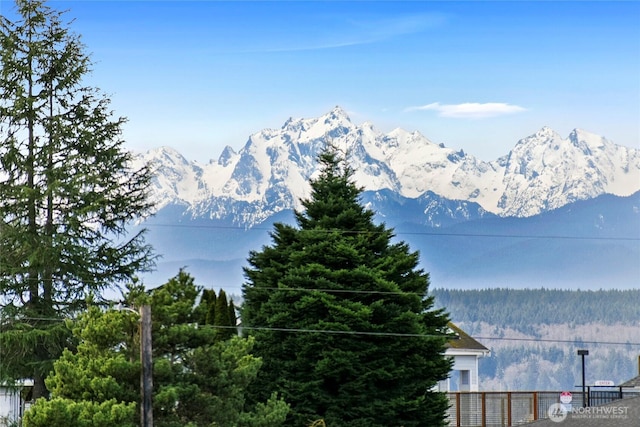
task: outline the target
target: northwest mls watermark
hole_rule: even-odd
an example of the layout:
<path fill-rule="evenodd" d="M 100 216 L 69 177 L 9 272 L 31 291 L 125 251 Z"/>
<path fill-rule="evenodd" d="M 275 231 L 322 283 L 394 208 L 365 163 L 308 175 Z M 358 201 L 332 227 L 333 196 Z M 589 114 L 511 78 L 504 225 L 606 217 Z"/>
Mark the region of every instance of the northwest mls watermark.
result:
<path fill-rule="evenodd" d="M 574 407 L 570 404 L 556 403 L 550 406 L 547 412 L 550 420 L 559 423 L 568 418 L 577 419 L 590 419 L 611 420 L 611 421 L 628 419 L 634 416 L 639 419 L 637 414 L 632 414 L 633 410 L 628 407 L 621 404 L 616 406 L 578 407 Z"/>

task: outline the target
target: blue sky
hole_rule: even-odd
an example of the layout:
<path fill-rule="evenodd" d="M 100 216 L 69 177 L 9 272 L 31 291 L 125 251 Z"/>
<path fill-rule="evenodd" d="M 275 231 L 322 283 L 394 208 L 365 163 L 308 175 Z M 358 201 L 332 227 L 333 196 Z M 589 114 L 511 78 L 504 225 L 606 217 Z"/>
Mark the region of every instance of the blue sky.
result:
<path fill-rule="evenodd" d="M 69 10 L 67 17 L 76 19 L 70 28 L 81 35 L 96 65 L 87 83 L 99 87 L 112 98 L 115 113 L 129 118 L 124 134 L 129 148 L 140 151 L 163 145 L 173 146 L 190 159 L 205 162 L 218 156 L 226 144 L 240 150 L 250 134 L 267 127 L 279 128 L 288 117 L 317 117 L 340 104 L 357 124 L 370 120 L 381 132 L 400 127 L 410 131 L 418 130 L 433 141 L 491 161 L 508 152 L 518 140 L 547 125 L 565 136 L 575 127 L 603 135 L 621 145 L 640 148 L 640 2 L 582 2 L 414 1 L 406 2 L 328 1 L 234 2 L 212 1 L 84 1 L 49 1 L 52 7 Z M 11 16 L 11 1 L 1 0 L 2 13 Z"/>

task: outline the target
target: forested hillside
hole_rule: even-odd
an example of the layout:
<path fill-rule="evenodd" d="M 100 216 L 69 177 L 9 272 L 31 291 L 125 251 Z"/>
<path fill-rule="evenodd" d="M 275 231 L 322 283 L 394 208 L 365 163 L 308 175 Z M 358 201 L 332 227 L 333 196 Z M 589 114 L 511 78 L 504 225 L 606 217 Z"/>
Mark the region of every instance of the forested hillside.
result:
<path fill-rule="evenodd" d="M 588 385 L 598 380 L 611 380 L 618 384 L 638 374 L 638 356 L 640 352 L 640 290 L 617 290 L 575 291 L 551 289 L 499 289 L 469 290 L 435 289 L 433 293 L 439 306 L 446 307 L 453 321 L 492 350 L 491 356 L 480 361 L 480 387 L 484 390 L 542 390 L 573 389 L 581 383 L 581 367 L 577 349 L 588 349 L 590 353 L 586 360 L 586 378 Z"/>

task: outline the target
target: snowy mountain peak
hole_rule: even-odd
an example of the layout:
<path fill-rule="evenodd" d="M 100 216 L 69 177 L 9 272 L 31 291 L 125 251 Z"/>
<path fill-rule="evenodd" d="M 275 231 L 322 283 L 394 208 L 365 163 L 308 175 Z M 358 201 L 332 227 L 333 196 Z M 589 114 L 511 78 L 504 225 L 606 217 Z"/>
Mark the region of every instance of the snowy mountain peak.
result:
<path fill-rule="evenodd" d="M 285 122 L 279 131 L 270 131 L 275 136 L 282 136 L 281 133 L 285 134 L 288 141 L 295 142 L 305 143 L 322 138 L 337 138 L 355 130 L 356 126 L 352 123 L 347 113 L 341 107 L 336 107 L 328 113 L 318 118 L 305 119 L 303 118 L 296 119 L 290 118 Z"/>
<path fill-rule="evenodd" d="M 614 145 L 605 138 L 599 135 L 580 129 L 574 129 L 570 134 L 568 138 L 576 147 L 581 147 L 590 151 L 593 150 L 606 149 L 607 145 L 608 146 Z"/>
<path fill-rule="evenodd" d="M 228 166 L 231 161 L 233 157 L 235 157 L 237 153 L 233 150 L 233 148 L 227 145 L 223 150 L 221 154 L 218 159 L 218 163 L 223 166 Z"/>
<path fill-rule="evenodd" d="M 374 191 L 389 190 L 404 198 L 417 199 L 427 194 L 436 194 L 444 199 L 475 202 L 485 210 L 503 216 L 531 216 L 579 200 L 589 199 L 605 193 L 626 196 L 640 190 L 640 150 L 618 146 L 597 135 L 577 129 L 564 139 L 550 127 L 544 127 L 534 134 L 518 141 L 509 155 L 491 163 L 484 162 L 465 152 L 434 144 L 418 132 L 396 129 L 386 134 L 380 132 L 369 122 L 356 126 L 342 108 L 337 107 L 317 118 L 288 119 L 280 129 L 266 129 L 251 135 L 244 147 L 237 152 L 226 146 L 218 159 L 204 166 L 188 161 L 175 150 L 165 147 L 147 152 L 142 160 L 150 161 L 156 173 L 153 190 L 160 207 L 169 204 L 186 205 L 191 216 L 225 219 L 242 226 L 252 226 L 280 211 L 301 208 L 300 200 L 309 196 L 309 177 L 318 172 L 317 155 L 331 142 L 346 150 L 355 174 L 355 182 L 366 190 Z"/>
<path fill-rule="evenodd" d="M 539 141 L 552 141 L 558 139 L 562 139 L 561 135 L 551 128 L 547 126 L 545 126 L 538 130 L 535 134 L 523 139 L 524 140 L 520 140 L 524 142 Z"/>
<path fill-rule="evenodd" d="M 341 106 L 337 105 L 326 115 L 328 115 L 334 117 L 338 117 L 351 121 L 349 116 L 347 112 Z"/>
<path fill-rule="evenodd" d="M 162 163 L 177 164 L 188 164 L 188 160 L 179 152 L 175 149 L 167 146 L 163 146 L 148 151 L 146 155 Z"/>
<path fill-rule="evenodd" d="M 629 196 L 640 189 L 640 151 L 616 145 L 600 136 L 576 129 L 566 139 L 548 128 L 544 128 L 535 134 L 521 140 L 511 152 L 505 165 L 504 189 L 498 205 L 501 215 L 510 216 L 530 216 L 549 210 L 555 209 L 578 200 L 586 200 L 606 193 L 621 196 Z"/>

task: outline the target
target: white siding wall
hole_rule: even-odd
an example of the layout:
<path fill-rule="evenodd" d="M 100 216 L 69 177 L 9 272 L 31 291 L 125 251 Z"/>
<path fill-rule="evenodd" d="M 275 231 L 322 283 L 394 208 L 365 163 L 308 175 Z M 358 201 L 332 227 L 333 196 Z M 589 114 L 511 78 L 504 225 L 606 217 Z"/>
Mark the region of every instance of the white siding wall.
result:
<path fill-rule="evenodd" d="M 13 389 L 2 387 L 0 387 L 0 426 L 4 427 L 18 420 L 20 416 L 20 391 L 17 389 Z"/>
<path fill-rule="evenodd" d="M 457 354 L 452 355 L 454 362 L 452 370 L 459 371 L 454 377 L 457 382 L 456 390 L 461 391 L 479 391 L 478 376 L 478 355 L 462 355 Z M 450 378 L 439 383 L 439 389 L 442 391 L 447 391 L 451 390 Z"/>

